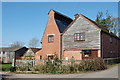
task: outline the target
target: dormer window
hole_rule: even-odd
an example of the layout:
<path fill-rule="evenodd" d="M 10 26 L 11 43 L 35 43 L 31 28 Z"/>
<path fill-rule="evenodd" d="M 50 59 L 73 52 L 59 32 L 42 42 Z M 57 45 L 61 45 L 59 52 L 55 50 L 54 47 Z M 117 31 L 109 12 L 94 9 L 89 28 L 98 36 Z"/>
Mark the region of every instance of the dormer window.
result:
<path fill-rule="evenodd" d="M 48 35 L 48 42 L 54 42 L 54 35 Z"/>
<path fill-rule="evenodd" d="M 77 41 L 84 41 L 85 39 L 85 33 L 75 33 L 74 36 L 74 40 Z"/>

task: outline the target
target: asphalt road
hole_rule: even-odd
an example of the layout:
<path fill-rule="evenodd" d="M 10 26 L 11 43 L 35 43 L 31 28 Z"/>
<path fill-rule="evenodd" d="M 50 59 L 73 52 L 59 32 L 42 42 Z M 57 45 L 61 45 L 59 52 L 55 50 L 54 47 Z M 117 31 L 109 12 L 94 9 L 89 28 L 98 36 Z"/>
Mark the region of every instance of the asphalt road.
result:
<path fill-rule="evenodd" d="M 120 67 L 117 66 L 119 65 L 115 66 L 109 69 L 103 71 L 95 72 L 82 73 L 76 74 L 58 74 L 60 75 L 56 74 L 55 75 L 53 74 L 18 74 L 8 73 L 4 73 L 2 77 L 11 78 L 116 78 L 120 77 L 120 75 L 118 75 L 118 70 L 120 70 Z"/>

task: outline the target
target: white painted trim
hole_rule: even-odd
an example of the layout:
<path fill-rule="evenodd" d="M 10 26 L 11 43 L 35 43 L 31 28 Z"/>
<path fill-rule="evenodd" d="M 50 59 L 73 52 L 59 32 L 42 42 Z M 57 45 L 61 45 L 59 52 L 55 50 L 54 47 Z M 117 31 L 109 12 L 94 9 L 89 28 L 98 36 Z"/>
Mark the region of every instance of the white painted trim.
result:
<path fill-rule="evenodd" d="M 54 56 L 56 54 L 47 54 L 47 56 Z"/>
<path fill-rule="evenodd" d="M 47 36 L 52 35 L 56 35 L 54 34 L 47 34 Z"/>

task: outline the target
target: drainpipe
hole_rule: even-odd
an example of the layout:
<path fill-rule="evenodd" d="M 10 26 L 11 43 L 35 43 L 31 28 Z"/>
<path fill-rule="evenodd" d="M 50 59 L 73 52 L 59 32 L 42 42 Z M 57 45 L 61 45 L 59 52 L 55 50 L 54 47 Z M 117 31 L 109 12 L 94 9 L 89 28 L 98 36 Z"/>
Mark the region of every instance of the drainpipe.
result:
<path fill-rule="evenodd" d="M 62 32 L 60 35 L 60 60 L 62 60 Z"/>
<path fill-rule="evenodd" d="M 16 67 L 16 50 L 14 53 L 14 59 L 13 57 L 14 61 L 13 60 L 14 64 L 13 66 Z"/>

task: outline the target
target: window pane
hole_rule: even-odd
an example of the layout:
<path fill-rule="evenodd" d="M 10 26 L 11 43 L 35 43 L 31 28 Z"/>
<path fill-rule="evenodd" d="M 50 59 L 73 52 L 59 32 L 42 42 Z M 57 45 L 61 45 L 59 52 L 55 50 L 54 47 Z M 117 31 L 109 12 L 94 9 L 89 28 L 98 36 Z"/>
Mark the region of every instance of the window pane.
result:
<path fill-rule="evenodd" d="M 111 44 L 112 42 L 112 38 L 111 36 L 109 40 L 110 42 Z"/>
<path fill-rule="evenodd" d="M 49 35 L 48 38 L 48 42 L 53 42 L 54 40 L 54 36 L 53 35 Z"/>
<path fill-rule="evenodd" d="M 75 41 L 85 40 L 85 33 L 75 33 L 74 37 Z"/>

